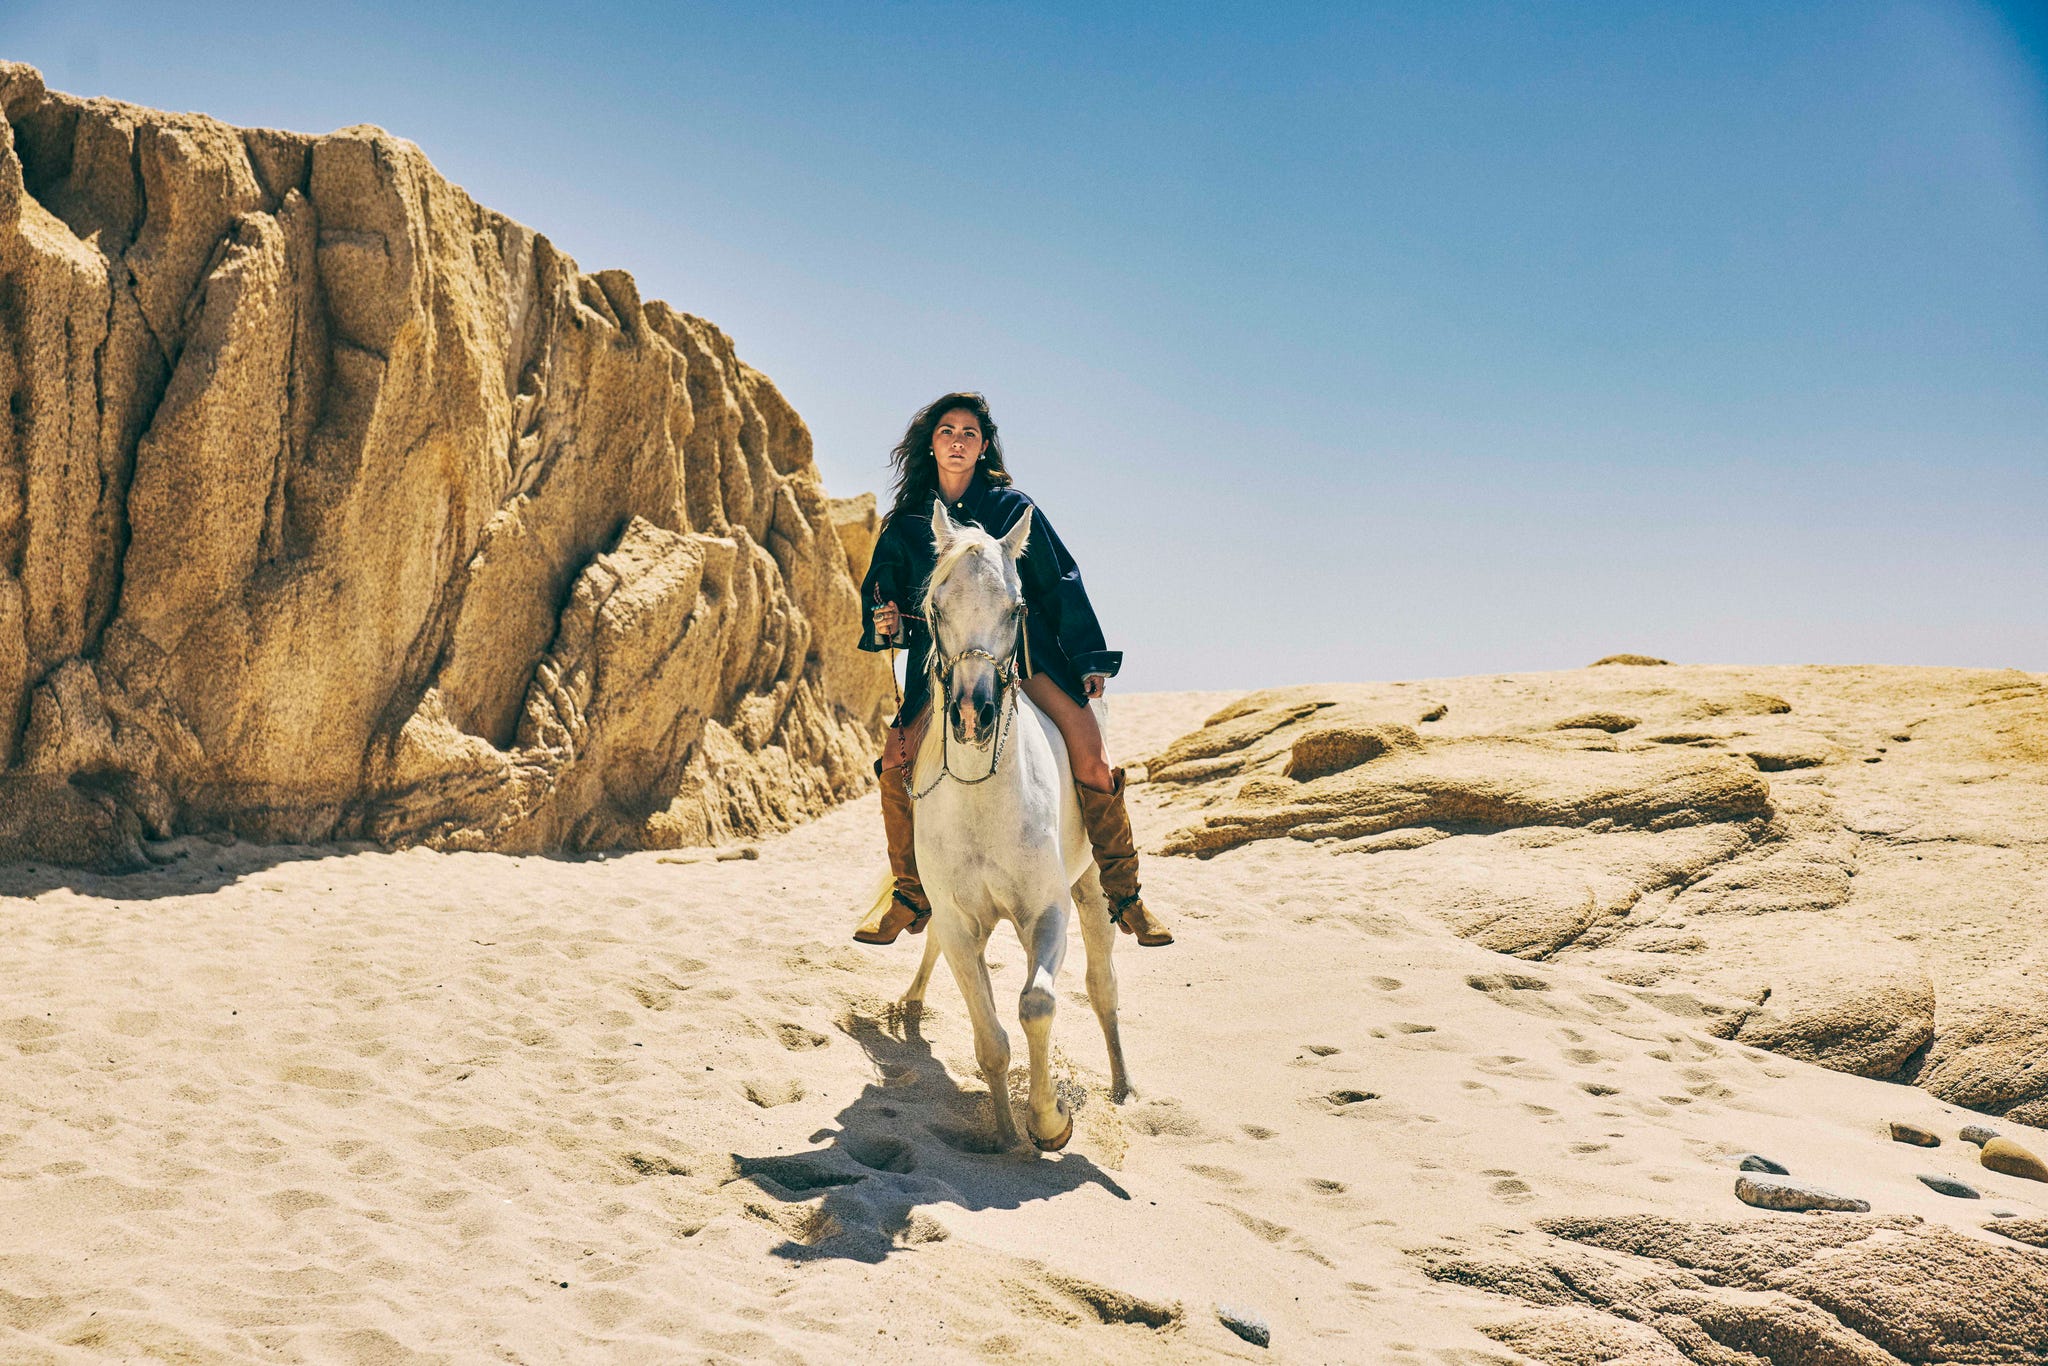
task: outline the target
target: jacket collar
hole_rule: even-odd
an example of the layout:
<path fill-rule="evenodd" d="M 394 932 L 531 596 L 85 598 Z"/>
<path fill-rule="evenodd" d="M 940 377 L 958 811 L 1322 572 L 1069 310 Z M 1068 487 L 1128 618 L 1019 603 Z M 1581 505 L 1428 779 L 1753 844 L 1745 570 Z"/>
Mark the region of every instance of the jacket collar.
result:
<path fill-rule="evenodd" d="M 948 514 L 957 518 L 963 515 L 979 523 L 979 513 L 989 485 L 981 471 L 977 469 L 959 500 L 946 503 Z M 943 493 L 938 495 L 943 501 Z"/>

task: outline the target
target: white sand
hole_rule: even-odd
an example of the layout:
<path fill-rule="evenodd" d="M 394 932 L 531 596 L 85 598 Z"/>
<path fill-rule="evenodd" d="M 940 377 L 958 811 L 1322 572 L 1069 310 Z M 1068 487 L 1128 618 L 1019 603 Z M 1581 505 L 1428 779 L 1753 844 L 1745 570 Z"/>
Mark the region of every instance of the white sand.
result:
<path fill-rule="evenodd" d="M 873 796 L 759 847 L 759 860 L 676 863 L 652 853 L 588 860 L 190 846 L 175 866 L 122 879 L 16 868 L 1 871 L 0 1361 L 922 1361 L 1062 1354 L 1066 1360 L 1511 1361 L 1474 1326 L 1506 1317 L 1500 1300 L 1424 1278 L 1408 1251 L 1556 1215 L 1629 1212 L 1735 1219 L 1733 1159 L 1756 1149 L 1876 1207 L 1978 1232 L 1990 1211 L 2048 1212 L 2048 1188 L 1981 1170 L 1963 1144 L 1924 1152 L 1883 1136 L 1892 1117 L 1952 1133 L 1974 1117 L 1911 1089 L 1849 1077 L 1704 1037 L 1588 971 L 1508 960 L 1453 937 L 1424 908 L 1365 903 L 1346 887 L 1347 860 L 1279 839 L 1203 861 L 1151 858 L 1146 890 L 1182 935 L 1170 950 L 1120 945 L 1125 1038 L 1140 1098 L 1119 1108 L 1103 1096 L 1103 1051 L 1071 953 L 1056 1036 L 1081 1109 L 1075 1143 L 1057 1158 L 986 1154 L 967 1020 L 942 972 L 919 1036 L 890 1015 L 921 942 L 864 950 L 846 939 L 881 852 Z M 1219 694 L 1119 698 L 1115 748 L 1135 759 L 1201 720 Z M 1272 1324 L 1270 1351 L 1239 1341 L 1217 1321 L 1217 1302 L 1250 1308 Z M 1912 1179 L 1924 1170 L 1968 1179 L 1987 1199 L 1951 1201 Z M 1179 820 L 1138 787 L 1133 808 L 1144 841 Z M 1021 953 L 998 936 L 996 985 L 1014 990 Z M 2048 1134 L 1998 1124 L 2040 1152 Z"/>

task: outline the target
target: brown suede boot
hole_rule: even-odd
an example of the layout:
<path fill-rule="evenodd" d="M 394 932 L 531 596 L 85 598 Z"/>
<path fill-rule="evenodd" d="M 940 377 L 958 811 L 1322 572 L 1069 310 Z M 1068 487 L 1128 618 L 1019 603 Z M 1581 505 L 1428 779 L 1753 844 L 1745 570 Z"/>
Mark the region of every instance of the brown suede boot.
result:
<path fill-rule="evenodd" d="M 1112 770 L 1114 786 L 1110 792 L 1099 792 L 1077 782 L 1075 787 L 1104 890 L 1109 900 L 1111 918 L 1125 933 L 1134 934 L 1143 947 L 1171 945 L 1175 939 L 1165 924 L 1147 910 L 1141 898 L 1138 881 L 1138 860 L 1124 797 L 1124 771 L 1120 767 Z"/>
<path fill-rule="evenodd" d="M 907 767 L 879 770 L 879 782 L 890 866 L 895 880 L 892 902 L 878 922 L 855 931 L 855 941 L 879 946 L 893 943 L 906 928 L 913 934 L 922 933 L 932 911 L 919 881 L 914 850 L 912 801 L 906 785 Z"/>

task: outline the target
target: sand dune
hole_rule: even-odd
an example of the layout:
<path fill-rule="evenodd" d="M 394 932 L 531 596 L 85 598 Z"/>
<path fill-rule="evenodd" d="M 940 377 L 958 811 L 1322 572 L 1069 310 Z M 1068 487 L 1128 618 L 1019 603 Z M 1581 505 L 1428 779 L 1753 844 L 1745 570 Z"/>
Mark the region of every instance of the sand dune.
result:
<path fill-rule="evenodd" d="M 1926 1093 L 1722 1040 L 1590 957 L 1519 962 L 1458 934 L 1428 896 L 1393 897 L 1360 876 L 1376 860 L 1288 839 L 1261 839 L 1213 856 L 1151 858 L 1147 893 L 1177 918 L 1179 946 L 1118 954 L 1136 1100 L 1112 1106 L 1076 962 L 1063 979 L 1059 1072 L 1080 1116 L 1074 1146 L 1055 1159 L 991 1153 L 966 1017 L 947 986 L 918 1022 L 892 1011 L 917 952 L 846 943 L 855 903 L 878 858 L 879 820 L 872 795 L 734 858 L 646 853 L 587 859 L 180 844 L 163 868 L 119 878 L 19 867 L 3 870 L 6 1093 L 0 1101 L 0 1360 L 615 1361 L 1263 1360 L 1312 1362 L 1755 1361 L 1758 1343 L 1804 1343 L 1810 1361 L 2039 1361 L 2048 1336 L 2048 1253 L 1981 1226 L 2048 1220 L 2048 1186 L 1982 1169 L 1958 1128 L 1986 1118 Z M 1870 1215 L 1766 1214 L 1734 1199 L 1737 1162 L 1751 1152 L 1872 1205 Z M 1124 754 L 1155 754 L 1231 699 L 1165 694 L 1118 700 L 1112 735 Z M 1133 789 L 1140 835 L 1154 846 L 1188 822 L 1188 793 L 1161 782 Z M 1227 1329 L 1217 1307 L 1270 1327 L 1268 1348 Z M 1943 1136 L 1933 1150 L 1892 1141 L 1894 1119 Z M 1993 1118 L 1999 1131 L 2048 1154 L 2048 1132 Z M 1016 982 L 1021 953 L 998 936 L 996 983 Z M 1967 1181 L 1982 1199 L 1938 1195 L 1922 1174 Z"/>

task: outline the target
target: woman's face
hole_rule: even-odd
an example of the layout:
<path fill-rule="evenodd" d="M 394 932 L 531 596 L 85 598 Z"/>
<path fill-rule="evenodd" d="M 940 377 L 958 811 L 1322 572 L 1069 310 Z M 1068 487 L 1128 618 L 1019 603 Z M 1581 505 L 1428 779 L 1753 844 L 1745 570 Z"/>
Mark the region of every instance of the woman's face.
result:
<path fill-rule="evenodd" d="M 954 476 L 971 475 L 986 445 L 979 420 L 971 409 L 955 408 L 942 415 L 933 435 L 933 452 L 940 474 Z"/>

